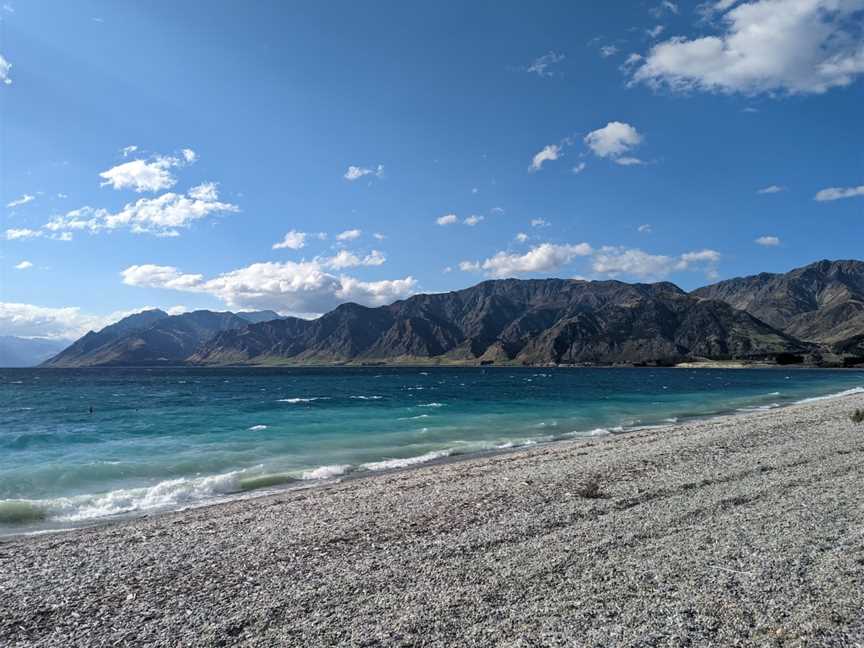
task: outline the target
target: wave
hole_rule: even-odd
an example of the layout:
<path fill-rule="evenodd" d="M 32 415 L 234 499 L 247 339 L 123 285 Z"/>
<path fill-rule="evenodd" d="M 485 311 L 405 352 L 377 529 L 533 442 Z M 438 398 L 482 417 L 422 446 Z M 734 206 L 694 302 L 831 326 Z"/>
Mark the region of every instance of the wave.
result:
<path fill-rule="evenodd" d="M 431 415 L 427 414 L 421 414 L 421 415 L 409 417 L 403 417 L 396 419 L 400 421 L 411 420 L 415 420 L 420 419 L 427 418 Z"/>
<path fill-rule="evenodd" d="M 361 395 L 358 395 L 354 396 L 350 396 L 351 399 L 368 400 L 379 400 L 383 398 L 384 397 L 379 395 L 367 396 Z"/>
<path fill-rule="evenodd" d="M 351 465 L 325 465 L 309 471 L 304 472 L 302 478 L 305 480 L 318 480 L 329 479 L 343 475 L 347 473 L 351 469 Z"/>
<path fill-rule="evenodd" d="M 437 402 L 432 402 L 430 403 L 417 405 L 417 407 L 432 407 L 436 408 L 445 406 L 445 404 Z"/>
<path fill-rule="evenodd" d="M 248 428 L 248 431 L 259 431 L 268 429 L 269 425 L 258 424 L 260 425 L 254 425 Z"/>
<path fill-rule="evenodd" d="M 864 393 L 864 387 L 856 387 L 835 393 L 822 396 L 812 397 L 796 401 L 796 404 L 821 401 L 826 400 Z"/>
<path fill-rule="evenodd" d="M 780 404 L 776 403 L 771 403 L 771 404 L 751 406 L 739 408 L 735 411 L 742 412 L 755 412 L 766 411 L 780 407 Z"/>
<path fill-rule="evenodd" d="M 442 458 L 454 455 L 455 451 L 451 449 L 445 449 L 438 451 L 433 451 L 417 456 L 405 458 L 389 459 L 361 464 L 360 468 L 372 471 L 376 471 L 407 467 L 432 461 Z"/>
<path fill-rule="evenodd" d="M 277 402 L 282 402 L 294 404 L 301 403 L 306 403 L 315 401 L 320 400 L 327 400 L 329 397 L 296 397 L 290 398 L 278 399 Z"/>

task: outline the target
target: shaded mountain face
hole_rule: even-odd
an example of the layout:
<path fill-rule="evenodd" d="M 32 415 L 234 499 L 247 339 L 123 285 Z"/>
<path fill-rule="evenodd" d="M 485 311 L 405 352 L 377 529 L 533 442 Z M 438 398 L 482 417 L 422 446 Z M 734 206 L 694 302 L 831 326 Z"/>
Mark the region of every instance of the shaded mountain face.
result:
<path fill-rule="evenodd" d="M 444 294 L 420 295 L 375 309 L 348 303 L 313 321 L 290 318 L 219 332 L 188 359 L 203 364 L 262 363 L 325 363 L 351 361 L 407 361 L 434 358 L 444 361 L 516 362 L 521 363 L 633 363 L 669 364 L 697 356 L 718 359 L 769 359 L 783 354 L 805 354 L 812 348 L 722 301 L 706 300 L 689 295 L 671 283 L 630 284 L 614 281 L 593 282 L 554 279 L 538 280 L 516 280 L 486 281 L 471 288 Z"/>
<path fill-rule="evenodd" d="M 0 336 L 0 367 L 35 367 L 67 346 L 68 342 L 63 340 L 21 338 L 14 336 Z"/>
<path fill-rule="evenodd" d="M 181 364 L 205 342 L 221 331 L 243 328 L 249 324 L 249 320 L 229 312 L 214 312 L 203 310 L 171 316 L 160 310 L 150 310 L 128 317 L 97 332 L 90 332 L 57 355 L 45 362 L 43 366 L 54 367 L 114 366 L 135 366 L 161 364 Z"/>
<path fill-rule="evenodd" d="M 851 260 L 841 261 L 824 260 L 783 274 L 764 274 L 728 280 L 696 290 L 693 294 L 705 298 L 724 301 L 799 339 L 824 344 L 839 352 L 855 353 L 857 348 L 864 355 L 864 346 L 860 339 L 864 334 L 864 262 Z"/>

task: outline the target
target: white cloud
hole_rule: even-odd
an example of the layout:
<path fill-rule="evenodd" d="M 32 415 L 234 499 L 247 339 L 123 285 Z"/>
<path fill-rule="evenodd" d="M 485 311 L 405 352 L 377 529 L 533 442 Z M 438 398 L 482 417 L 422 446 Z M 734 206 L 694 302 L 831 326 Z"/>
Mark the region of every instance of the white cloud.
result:
<path fill-rule="evenodd" d="M 550 223 L 544 219 L 540 218 L 535 218 L 530 221 L 531 227 L 545 227 L 550 225 Z"/>
<path fill-rule="evenodd" d="M 572 173 L 574 174 L 578 174 L 585 170 L 587 166 L 586 162 L 581 162 L 572 168 Z"/>
<path fill-rule="evenodd" d="M 643 64 L 633 72 L 632 80 L 656 87 L 664 86 L 676 91 L 700 90 L 714 92 L 751 94 L 782 91 L 790 94 L 823 93 L 833 87 L 850 85 L 864 70 L 864 47 L 860 35 L 860 12 L 864 7 L 864 0 L 755 0 L 738 4 L 723 1 L 713 6 L 722 15 L 720 33 L 693 39 L 676 37 L 655 45 L 647 55 Z"/>
<path fill-rule="evenodd" d="M 643 224 L 638 226 L 637 231 L 641 233 L 649 233 L 653 232 L 651 224 Z"/>
<path fill-rule="evenodd" d="M 11 63 L 0 54 L 0 83 L 7 85 L 12 85 L 12 80 L 9 75 L 12 67 Z"/>
<path fill-rule="evenodd" d="M 665 30 L 664 26 L 659 24 L 654 27 L 650 29 L 646 30 L 646 33 L 650 38 L 655 39 Z"/>
<path fill-rule="evenodd" d="M 561 155 L 561 145 L 546 145 L 539 153 L 535 154 L 529 167 L 529 172 L 535 172 L 540 170 L 545 162 L 557 160 Z"/>
<path fill-rule="evenodd" d="M 644 161 L 638 158 L 624 156 L 626 157 L 622 157 L 614 158 L 614 162 L 619 165 L 624 166 L 631 166 L 640 165 L 644 164 Z"/>
<path fill-rule="evenodd" d="M 296 250 L 304 247 L 306 243 L 307 233 L 293 230 L 286 233 L 282 241 L 273 245 L 271 249 L 292 249 Z"/>
<path fill-rule="evenodd" d="M 139 147 L 136 145 L 129 145 L 121 149 L 121 153 L 124 158 L 137 151 Z"/>
<path fill-rule="evenodd" d="M 16 269 L 19 270 L 25 270 L 33 268 L 33 263 L 29 261 L 25 260 L 23 261 L 13 267 Z"/>
<path fill-rule="evenodd" d="M 7 229 L 5 233 L 7 240 L 16 240 L 42 237 L 43 232 L 26 228 L 20 228 L 18 229 Z"/>
<path fill-rule="evenodd" d="M 471 215 L 464 219 L 464 224 L 470 226 L 474 226 L 484 220 L 484 217 L 481 215 Z"/>
<path fill-rule="evenodd" d="M 327 258 L 316 258 L 323 268 L 333 269 L 337 270 L 354 267 L 367 266 L 378 266 L 382 265 L 386 262 L 386 258 L 383 253 L 377 250 L 373 250 L 368 254 L 362 257 L 343 249 L 334 256 Z"/>
<path fill-rule="evenodd" d="M 591 132 L 585 136 L 584 141 L 594 154 L 602 158 L 610 158 L 623 165 L 637 164 L 641 162 L 634 157 L 621 157 L 640 144 L 643 138 L 633 126 L 622 122 L 615 121 L 609 123 L 604 127 Z"/>
<path fill-rule="evenodd" d="M 35 200 L 35 196 L 25 193 L 24 195 L 7 203 L 6 208 L 14 208 L 31 202 Z"/>
<path fill-rule="evenodd" d="M 660 279 L 675 271 L 701 269 L 709 276 L 716 275 L 716 265 L 722 256 L 714 250 L 704 250 L 685 253 L 677 257 L 662 255 L 653 255 L 636 248 L 630 249 L 618 246 L 603 246 L 594 256 L 592 263 L 594 272 L 611 276 L 630 275 L 640 278 Z"/>
<path fill-rule="evenodd" d="M 577 257 L 591 255 L 592 247 L 586 243 L 582 243 L 574 245 L 560 245 L 544 243 L 532 248 L 524 254 L 515 254 L 500 252 L 482 262 L 473 262 L 467 261 L 460 263 L 460 268 L 464 271 L 473 271 L 482 270 L 489 276 L 501 278 L 527 273 L 548 272 L 556 270 L 570 262 Z"/>
<path fill-rule="evenodd" d="M 384 234 L 375 232 L 373 235 L 373 237 L 377 240 L 383 240 L 387 237 Z"/>
<path fill-rule="evenodd" d="M 517 233 L 515 237 L 514 237 L 517 242 L 524 243 L 528 241 L 529 237 L 526 233 L 520 232 L 518 233 Z"/>
<path fill-rule="evenodd" d="M 761 246 L 768 247 L 779 246 L 781 242 L 779 238 L 775 236 L 762 236 L 755 239 L 755 243 Z"/>
<path fill-rule="evenodd" d="M 209 294 L 223 301 L 230 309 L 273 309 L 283 313 L 304 314 L 316 314 L 328 311 L 340 303 L 350 301 L 372 306 L 382 305 L 413 294 L 416 288 L 416 280 L 409 276 L 401 279 L 366 282 L 344 274 L 336 275 L 327 272 L 320 259 L 311 261 L 274 263 L 256 263 L 218 276 L 208 280 L 197 274 L 184 274 L 174 267 L 149 265 L 131 266 L 122 272 L 124 283 L 135 286 L 168 288 L 180 291 Z"/>
<path fill-rule="evenodd" d="M 678 5 L 670 0 L 663 0 L 661 3 L 652 9 L 651 8 L 651 13 L 656 16 L 659 16 L 668 11 L 669 12 L 677 15 L 679 11 Z"/>
<path fill-rule="evenodd" d="M 98 330 L 126 316 L 152 308 L 147 307 L 131 311 L 120 311 L 104 315 L 84 314 L 79 307 L 63 307 L 57 308 L 18 303 L 0 302 L 0 335 L 9 335 L 25 337 L 42 337 L 58 339 L 75 339 L 91 330 Z"/>
<path fill-rule="evenodd" d="M 436 219 L 436 223 L 441 226 L 444 226 L 454 224 L 458 222 L 458 217 L 454 214 L 446 214 Z"/>
<path fill-rule="evenodd" d="M 76 230 L 95 232 L 129 227 L 133 233 L 144 233 L 171 237 L 180 235 L 177 228 L 188 228 L 196 221 L 217 213 L 238 213 L 240 208 L 233 204 L 219 201 L 216 183 L 205 183 L 190 189 L 187 195 L 169 192 L 154 198 L 142 198 L 126 205 L 118 212 L 112 213 L 107 210 L 94 208 L 86 206 L 56 217 L 42 227 L 53 232 Z"/>
<path fill-rule="evenodd" d="M 864 185 L 845 188 L 835 187 L 827 188 L 819 191 L 815 196 L 815 200 L 822 202 L 827 201 L 864 196 Z"/>
<path fill-rule="evenodd" d="M 376 177 L 383 177 L 384 173 L 384 166 L 379 164 L 376 169 L 367 168 L 358 166 L 349 166 L 343 177 L 345 179 L 353 182 L 365 176 L 372 175 Z"/>
<path fill-rule="evenodd" d="M 771 185 L 766 187 L 762 188 L 757 191 L 758 194 L 772 194 L 779 193 L 785 190 L 785 188 L 777 185 Z"/>
<path fill-rule="evenodd" d="M 550 52 L 534 60 L 525 70 L 530 73 L 535 73 L 541 77 L 549 77 L 553 76 L 552 71 L 548 69 L 553 65 L 559 63 L 565 59 L 565 55 L 551 51 Z"/>
<path fill-rule="evenodd" d="M 613 45 L 601 46 L 600 53 L 603 58 L 608 58 L 618 53 L 618 48 Z"/>
<path fill-rule="evenodd" d="M 360 229 L 350 229 L 342 232 L 336 236 L 336 240 L 343 241 L 354 240 L 360 237 L 362 233 Z"/>
<path fill-rule="evenodd" d="M 197 160 L 197 155 L 190 149 L 182 149 L 182 159 L 174 156 L 156 156 L 150 160 L 138 159 L 123 163 L 98 174 L 105 180 L 100 186 L 111 186 L 116 190 L 131 189 L 138 193 L 151 192 L 172 188 L 176 183 L 176 178 L 171 174 L 170 169 L 193 163 Z M 132 147 L 126 147 L 123 151 L 125 156 L 127 150 Z"/>
<path fill-rule="evenodd" d="M 637 53 L 631 53 L 623 63 L 618 67 L 622 72 L 629 73 L 633 66 L 634 66 L 643 60 L 643 56 Z"/>

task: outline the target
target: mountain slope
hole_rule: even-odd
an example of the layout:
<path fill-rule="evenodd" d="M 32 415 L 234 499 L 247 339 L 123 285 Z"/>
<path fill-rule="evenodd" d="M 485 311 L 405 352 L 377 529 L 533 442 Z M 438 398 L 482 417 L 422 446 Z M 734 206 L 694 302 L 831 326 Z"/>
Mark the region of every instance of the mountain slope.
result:
<path fill-rule="evenodd" d="M 688 295 L 671 283 L 629 284 L 616 281 L 592 282 L 560 279 L 487 281 L 465 290 L 442 294 L 420 295 L 375 309 L 347 303 L 316 320 L 284 319 L 221 332 L 208 341 L 189 360 L 203 364 L 296 362 L 301 363 L 324 363 L 354 361 L 405 361 L 435 359 L 443 361 L 510 361 L 520 363 L 673 363 L 692 357 L 762 359 L 787 354 L 805 354 L 812 348 L 723 302 Z"/>
<path fill-rule="evenodd" d="M 763 274 L 724 281 L 697 290 L 692 294 L 705 298 L 721 300 L 756 317 L 796 338 L 828 345 L 838 349 L 848 348 L 853 339 L 864 334 L 864 262 L 852 260 L 834 261 L 823 260 L 784 274 Z"/>
<path fill-rule="evenodd" d="M 59 340 L 22 338 L 13 336 L 0 336 L 0 367 L 34 367 L 58 352 L 66 346 L 68 342 Z"/>
<path fill-rule="evenodd" d="M 181 363 L 203 343 L 220 331 L 243 328 L 249 324 L 248 320 L 229 312 L 220 313 L 203 310 L 172 316 L 158 310 L 139 312 L 97 332 L 91 332 L 60 353 L 43 364 L 49 367 L 121 366 Z"/>

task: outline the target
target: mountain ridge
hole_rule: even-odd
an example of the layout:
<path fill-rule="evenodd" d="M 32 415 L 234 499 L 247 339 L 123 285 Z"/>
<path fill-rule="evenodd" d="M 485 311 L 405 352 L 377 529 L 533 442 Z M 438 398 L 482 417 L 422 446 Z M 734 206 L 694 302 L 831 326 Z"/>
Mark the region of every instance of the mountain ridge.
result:
<path fill-rule="evenodd" d="M 665 365 L 704 360 L 761 363 L 864 364 L 864 262 L 825 260 L 784 273 L 767 273 L 722 281 L 687 293 L 671 282 L 629 283 L 614 280 L 590 281 L 571 279 L 492 279 L 457 291 L 416 295 L 376 308 L 347 302 L 311 321 L 272 312 L 242 313 L 199 311 L 172 316 L 159 310 L 142 312 L 84 337 L 50 360 L 44 366 L 127 366 L 161 364 L 216 365 L 311 365 L 413 363 L 504 364 Z"/>

